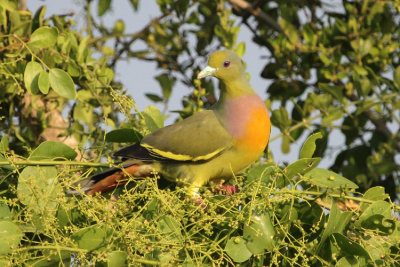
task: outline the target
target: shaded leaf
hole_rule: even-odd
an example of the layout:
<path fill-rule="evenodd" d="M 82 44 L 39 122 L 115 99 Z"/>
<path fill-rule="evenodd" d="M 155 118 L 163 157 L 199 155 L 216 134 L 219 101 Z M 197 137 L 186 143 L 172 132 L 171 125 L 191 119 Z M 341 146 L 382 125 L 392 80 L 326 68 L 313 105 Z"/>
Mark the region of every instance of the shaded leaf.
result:
<path fill-rule="evenodd" d="M 392 210 L 391 206 L 387 201 L 379 200 L 369 205 L 367 209 L 362 213 L 357 222 L 357 224 L 364 228 L 374 230 L 378 230 L 387 233 L 391 233 L 395 227 L 395 223 L 392 219 Z"/>
<path fill-rule="evenodd" d="M 182 236 L 180 228 L 180 224 L 176 219 L 171 216 L 167 215 L 163 215 L 160 219 L 158 223 L 158 227 L 161 232 L 169 239 L 174 240 L 182 240 Z"/>
<path fill-rule="evenodd" d="M 317 166 L 321 160 L 321 158 L 302 158 L 292 163 L 286 167 L 283 171 L 288 179 L 292 179 L 294 177 L 299 175 L 303 175 Z"/>
<path fill-rule="evenodd" d="M 385 188 L 380 186 L 376 186 L 376 187 L 369 188 L 364 194 L 363 199 L 372 200 L 376 201 L 379 200 L 384 200 L 388 198 L 388 196 L 385 192 Z M 363 211 L 371 204 L 366 202 L 361 202 L 360 209 Z"/>
<path fill-rule="evenodd" d="M 299 157 L 300 159 L 305 158 L 312 158 L 316 148 L 316 140 L 320 139 L 323 137 L 321 132 L 317 132 L 319 133 L 315 133 L 309 136 L 301 148 Z"/>
<path fill-rule="evenodd" d="M 357 255 L 357 256 L 368 257 L 369 259 L 369 255 L 367 251 L 360 245 L 352 240 L 351 240 L 345 236 L 339 233 L 333 233 L 331 237 L 333 243 L 340 247 L 341 251 L 346 254 L 350 256 Z"/>
<path fill-rule="evenodd" d="M 258 254 L 263 253 L 265 249 L 269 251 L 273 250 L 275 246 L 274 236 L 275 234 L 275 230 L 273 225 L 271 219 L 269 212 L 265 212 L 259 215 L 255 215 L 251 216 L 251 220 L 249 225 L 245 225 L 243 231 L 243 237 L 247 242 L 247 249 L 254 254 Z"/>
<path fill-rule="evenodd" d="M 69 74 L 62 70 L 57 68 L 51 68 L 49 72 L 49 78 L 50 84 L 54 91 L 59 95 L 66 98 L 71 99 L 76 99 L 76 89 L 73 81 Z"/>
<path fill-rule="evenodd" d="M 104 229 L 95 225 L 85 228 L 81 229 L 72 235 L 72 239 L 76 242 L 79 248 L 85 249 L 91 251 L 104 246 L 108 244 L 108 236 L 109 238 L 108 230 Z"/>
<path fill-rule="evenodd" d="M 228 241 L 225 247 L 225 250 L 230 257 L 236 262 L 240 263 L 245 261 L 249 259 L 252 255 L 252 254 L 247 248 L 245 240 L 241 237 L 231 237 Z"/>
<path fill-rule="evenodd" d="M 59 160 L 63 159 L 63 160 L 67 159 L 72 160 L 77 156 L 77 154 L 73 149 L 66 145 L 60 142 L 54 141 L 46 141 L 42 143 L 30 154 L 29 160 L 43 160 L 52 159 Z"/>
<path fill-rule="evenodd" d="M 329 216 L 327 224 L 324 231 L 323 232 L 319 243 L 317 246 L 317 253 L 319 253 L 325 244 L 325 242 L 330 235 L 334 233 L 342 233 L 345 229 L 350 221 L 351 220 L 352 212 L 349 211 L 341 212 L 338 207 L 334 200 L 332 200 L 332 207 Z"/>
<path fill-rule="evenodd" d="M 138 142 L 144 137 L 137 131 L 133 129 L 129 128 L 122 128 L 120 129 L 112 130 L 106 134 L 106 141 L 111 142 L 121 142 L 119 143 L 127 142 L 131 143 Z"/>

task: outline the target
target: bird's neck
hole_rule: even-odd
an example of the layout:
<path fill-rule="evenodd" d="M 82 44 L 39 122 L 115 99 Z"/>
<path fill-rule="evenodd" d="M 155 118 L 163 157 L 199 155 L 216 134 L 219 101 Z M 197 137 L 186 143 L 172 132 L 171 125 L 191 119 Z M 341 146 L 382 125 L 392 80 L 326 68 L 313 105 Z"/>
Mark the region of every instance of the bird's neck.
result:
<path fill-rule="evenodd" d="M 256 94 L 254 90 L 249 83 L 246 76 L 244 75 L 242 76 L 232 80 L 222 80 L 223 86 L 220 97 L 219 101 L 219 105 L 220 107 L 224 105 L 228 99 L 234 99 L 245 95 L 249 95 Z"/>

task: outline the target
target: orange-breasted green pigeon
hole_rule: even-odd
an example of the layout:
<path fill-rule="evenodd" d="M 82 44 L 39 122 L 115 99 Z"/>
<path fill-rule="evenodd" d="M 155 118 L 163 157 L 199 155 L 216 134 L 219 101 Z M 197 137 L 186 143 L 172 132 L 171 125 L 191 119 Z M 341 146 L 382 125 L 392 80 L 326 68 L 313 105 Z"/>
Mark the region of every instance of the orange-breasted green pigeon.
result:
<path fill-rule="evenodd" d="M 268 143 L 270 132 L 270 120 L 265 104 L 250 85 L 239 57 L 233 51 L 223 50 L 212 53 L 209 59 L 208 66 L 198 74 L 198 80 L 211 75 L 217 78 L 223 83 L 219 101 L 215 105 L 213 109 L 200 112 L 174 124 L 157 130 L 143 138 L 141 142 L 119 150 L 114 155 L 128 159 L 123 164 L 124 170 L 113 168 L 92 176 L 79 182 L 81 189 L 90 195 L 108 190 L 124 183 L 128 179 L 128 174 L 134 177 L 145 177 L 155 171 L 166 179 L 187 185 L 189 194 L 196 195 L 199 188 L 212 180 L 225 180 L 242 171 L 261 156 Z"/>

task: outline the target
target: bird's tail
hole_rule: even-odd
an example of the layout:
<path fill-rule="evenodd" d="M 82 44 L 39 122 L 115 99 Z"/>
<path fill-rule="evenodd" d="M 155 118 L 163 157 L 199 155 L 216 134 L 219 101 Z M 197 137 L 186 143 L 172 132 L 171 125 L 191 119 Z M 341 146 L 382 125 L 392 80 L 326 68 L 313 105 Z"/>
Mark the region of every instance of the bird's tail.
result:
<path fill-rule="evenodd" d="M 73 194 L 79 194 L 83 192 L 91 196 L 97 193 L 102 193 L 123 185 L 127 183 L 129 176 L 136 177 L 144 177 L 150 175 L 153 170 L 152 166 L 149 164 L 131 164 L 123 167 L 123 169 L 117 168 L 111 168 L 104 171 L 91 176 L 83 180 L 76 182 L 68 192 L 68 193 Z"/>

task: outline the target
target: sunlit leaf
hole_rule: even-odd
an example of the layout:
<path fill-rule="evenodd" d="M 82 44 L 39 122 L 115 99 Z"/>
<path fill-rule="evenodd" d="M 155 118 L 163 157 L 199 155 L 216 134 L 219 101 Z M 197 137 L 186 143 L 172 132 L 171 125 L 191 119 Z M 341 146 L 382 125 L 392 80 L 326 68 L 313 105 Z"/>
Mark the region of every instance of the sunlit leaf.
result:
<path fill-rule="evenodd" d="M 64 71 L 60 69 L 55 68 L 51 68 L 49 74 L 49 78 L 50 84 L 54 91 L 59 95 L 66 98 L 71 99 L 76 99 L 76 89 L 73 81 L 69 74 Z"/>
<path fill-rule="evenodd" d="M 29 43 L 32 46 L 38 48 L 45 48 L 49 47 L 54 46 L 57 40 L 58 32 L 58 30 L 54 27 L 42 26 L 34 31 L 31 36 Z"/>

